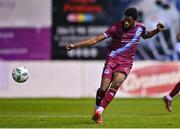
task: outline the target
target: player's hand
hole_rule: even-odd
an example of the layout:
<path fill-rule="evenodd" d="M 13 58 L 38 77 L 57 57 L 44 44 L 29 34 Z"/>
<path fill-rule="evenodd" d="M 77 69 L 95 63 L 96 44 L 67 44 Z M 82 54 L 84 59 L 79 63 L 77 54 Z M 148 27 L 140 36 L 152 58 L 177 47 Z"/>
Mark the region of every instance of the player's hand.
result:
<path fill-rule="evenodd" d="M 161 32 L 165 30 L 165 26 L 161 23 L 159 22 L 157 25 L 157 29 L 160 33 Z"/>
<path fill-rule="evenodd" d="M 75 48 L 75 45 L 71 43 L 69 44 L 68 45 L 67 43 L 66 48 L 68 51 Z"/>

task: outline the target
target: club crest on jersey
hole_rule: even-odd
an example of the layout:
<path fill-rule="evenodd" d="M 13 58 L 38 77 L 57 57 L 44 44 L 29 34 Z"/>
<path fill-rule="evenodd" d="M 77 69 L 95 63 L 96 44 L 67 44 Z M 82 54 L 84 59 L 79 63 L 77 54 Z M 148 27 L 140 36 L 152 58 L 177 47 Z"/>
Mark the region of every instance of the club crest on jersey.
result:
<path fill-rule="evenodd" d="M 105 69 L 104 73 L 107 74 L 111 73 L 110 72 L 109 69 Z"/>

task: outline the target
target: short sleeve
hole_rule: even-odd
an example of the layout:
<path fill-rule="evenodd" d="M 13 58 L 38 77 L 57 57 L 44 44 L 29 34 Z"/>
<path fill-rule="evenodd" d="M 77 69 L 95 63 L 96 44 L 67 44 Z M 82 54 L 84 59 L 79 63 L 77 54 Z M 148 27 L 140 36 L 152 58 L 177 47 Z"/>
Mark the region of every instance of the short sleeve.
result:
<path fill-rule="evenodd" d="M 120 31 L 120 27 L 118 23 L 117 23 L 113 25 L 107 29 L 104 33 L 104 34 L 106 38 L 110 37 L 114 37 L 112 36 L 118 32 L 119 29 Z"/>
<path fill-rule="evenodd" d="M 143 29 L 142 32 L 143 35 L 147 33 L 146 28 L 143 24 L 142 29 Z"/>

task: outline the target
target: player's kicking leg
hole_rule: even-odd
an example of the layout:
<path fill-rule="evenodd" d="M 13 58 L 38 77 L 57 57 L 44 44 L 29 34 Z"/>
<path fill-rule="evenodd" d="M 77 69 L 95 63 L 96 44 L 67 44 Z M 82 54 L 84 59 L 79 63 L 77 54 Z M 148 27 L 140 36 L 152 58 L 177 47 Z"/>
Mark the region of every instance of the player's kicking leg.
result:
<path fill-rule="evenodd" d="M 99 112 L 96 112 L 96 109 L 99 107 L 102 100 L 105 94 L 105 91 L 102 90 L 102 88 L 100 88 L 97 90 L 96 97 L 96 106 L 93 113 L 92 120 L 96 122 L 94 123 L 101 124 L 103 123 L 102 113 L 101 115 Z"/>
<path fill-rule="evenodd" d="M 103 112 L 109 104 L 113 99 L 114 98 L 116 93 L 119 88 L 119 87 L 125 79 L 125 75 L 121 73 L 117 72 L 119 73 L 115 73 L 114 76 L 111 86 L 111 88 L 109 88 L 105 95 L 104 96 L 104 97 L 99 107 L 97 108 L 94 116 L 95 116 L 96 119 L 97 117 L 96 123 L 101 124 L 103 123 L 102 114 Z"/>
<path fill-rule="evenodd" d="M 108 77 L 103 77 L 101 83 L 101 87 L 97 90 L 96 97 L 96 106 L 93 113 L 92 120 L 96 122 L 98 124 L 102 124 L 103 122 L 102 113 L 101 113 L 97 111 L 96 111 L 99 107 L 101 103 L 101 102 L 103 99 L 105 95 L 105 94 L 109 87 L 111 82 L 111 79 L 108 78 L 112 78 L 110 76 Z"/>
<path fill-rule="evenodd" d="M 164 96 L 163 99 L 165 103 L 165 108 L 166 106 L 167 111 L 171 112 L 172 110 L 171 101 L 172 103 L 172 98 L 168 95 L 166 96 Z"/>
<path fill-rule="evenodd" d="M 105 95 L 100 105 L 101 106 L 98 106 L 93 116 L 93 120 L 98 124 L 102 124 L 103 122 L 102 114 L 105 109 L 113 99 L 117 91 L 117 89 L 110 88 L 110 90 L 109 88 Z"/>
<path fill-rule="evenodd" d="M 174 88 L 172 90 L 169 95 L 168 95 L 164 97 L 163 96 L 164 103 L 165 101 L 165 106 L 167 110 L 167 111 L 171 112 L 172 110 L 172 98 L 179 93 L 180 89 L 180 82 L 178 82 Z"/>

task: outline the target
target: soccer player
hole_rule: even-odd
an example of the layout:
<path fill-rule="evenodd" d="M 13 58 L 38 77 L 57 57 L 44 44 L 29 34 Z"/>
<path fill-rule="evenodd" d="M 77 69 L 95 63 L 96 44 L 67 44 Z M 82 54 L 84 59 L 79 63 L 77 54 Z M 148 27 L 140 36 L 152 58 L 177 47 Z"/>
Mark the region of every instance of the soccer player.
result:
<path fill-rule="evenodd" d="M 135 55 L 136 50 L 139 43 L 140 36 L 141 37 L 145 39 L 153 37 L 155 35 L 160 32 L 164 30 L 164 26 L 161 22 L 157 24 L 157 28 L 151 31 L 146 31 L 146 29 L 144 25 L 136 20 L 138 16 L 138 13 L 136 8 L 134 7 L 130 7 L 125 10 L 124 14 L 125 16 L 123 20 L 116 23 L 109 28 L 103 33 L 91 38 L 81 41 L 77 43 L 73 43 L 67 44 L 66 49 L 69 50 L 80 47 L 92 45 L 96 44 L 105 39 L 111 37 L 112 39 L 110 46 L 108 48 L 107 55 L 102 75 L 101 83 L 100 87 L 97 91 L 96 96 L 96 106 L 95 111 L 92 118 L 97 124 L 102 124 L 103 122 L 102 114 L 104 110 L 113 99 L 117 91 L 123 82 L 127 77 L 132 67 L 133 62 Z"/>
<path fill-rule="evenodd" d="M 171 112 L 172 110 L 171 101 L 172 103 L 172 98 L 177 95 L 180 91 L 180 81 L 179 81 L 174 88 L 173 88 L 169 94 L 170 95 L 168 95 L 164 97 L 163 96 L 163 100 L 164 100 L 167 111 Z"/>

